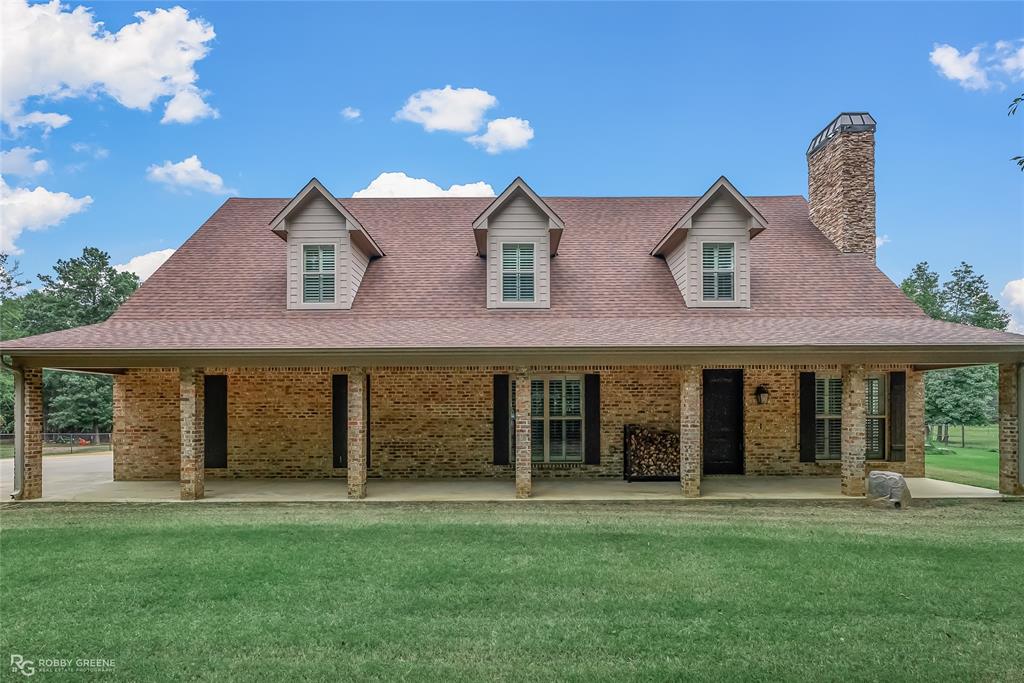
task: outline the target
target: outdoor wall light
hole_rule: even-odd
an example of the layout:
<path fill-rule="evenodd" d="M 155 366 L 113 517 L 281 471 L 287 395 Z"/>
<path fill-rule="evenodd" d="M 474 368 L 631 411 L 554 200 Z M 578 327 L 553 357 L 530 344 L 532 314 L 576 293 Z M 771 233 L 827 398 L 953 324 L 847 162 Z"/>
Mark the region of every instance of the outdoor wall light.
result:
<path fill-rule="evenodd" d="M 756 400 L 757 404 L 762 405 L 767 404 L 769 399 L 769 390 L 763 385 L 759 385 L 756 389 L 754 393 Z"/>

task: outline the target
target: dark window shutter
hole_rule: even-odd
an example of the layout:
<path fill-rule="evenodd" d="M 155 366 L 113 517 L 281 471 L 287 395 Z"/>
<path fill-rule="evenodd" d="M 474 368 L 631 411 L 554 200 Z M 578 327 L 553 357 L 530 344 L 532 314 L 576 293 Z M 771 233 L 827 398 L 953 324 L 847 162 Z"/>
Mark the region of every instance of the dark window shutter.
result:
<path fill-rule="evenodd" d="M 227 413 L 228 402 L 227 395 L 227 375 L 205 375 L 204 380 L 204 464 L 206 468 L 227 468 L 227 442 L 228 436 Z"/>
<path fill-rule="evenodd" d="M 906 372 L 892 372 L 889 376 L 890 442 L 890 456 L 892 461 L 905 461 L 906 457 Z"/>
<path fill-rule="evenodd" d="M 508 374 L 495 374 L 493 378 L 493 465 L 508 465 L 510 460 L 509 456 L 510 444 L 510 408 L 509 404 L 510 396 L 510 379 Z"/>
<path fill-rule="evenodd" d="M 332 462 L 334 468 L 347 468 L 348 400 L 348 375 L 333 375 L 332 380 Z"/>
<path fill-rule="evenodd" d="M 587 374 L 584 378 L 584 428 L 585 442 L 584 463 L 589 464 L 600 464 L 600 376 L 596 374 Z"/>
<path fill-rule="evenodd" d="M 815 462 L 815 437 L 816 431 L 815 427 L 816 421 L 815 395 L 816 387 L 814 372 L 801 372 L 799 380 L 799 412 L 800 416 L 799 433 L 800 462 Z"/>
<path fill-rule="evenodd" d="M 365 398 L 364 427 L 366 446 L 365 458 L 366 462 L 366 469 L 369 471 L 372 465 L 371 460 L 371 376 L 367 372 L 366 377 L 364 394 Z"/>

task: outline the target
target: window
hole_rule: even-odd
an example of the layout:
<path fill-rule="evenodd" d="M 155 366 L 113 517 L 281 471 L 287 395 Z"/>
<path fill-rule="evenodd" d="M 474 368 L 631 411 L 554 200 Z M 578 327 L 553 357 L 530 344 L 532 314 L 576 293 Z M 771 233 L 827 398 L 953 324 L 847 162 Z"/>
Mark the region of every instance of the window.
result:
<path fill-rule="evenodd" d="M 887 395 L 887 384 L 885 375 L 869 375 L 866 379 L 865 383 L 866 433 L 866 459 L 885 459 L 886 455 Z"/>
<path fill-rule="evenodd" d="M 735 297 L 735 260 L 734 255 L 735 247 L 734 243 L 702 243 L 702 283 L 703 301 L 733 301 Z"/>
<path fill-rule="evenodd" d="M 841 379 L 822 377 L 818 376 L 816 380 L 815 405 L 816 418 L 815 425 L 815 450 L 816 458 L 820 460 L 839 459 L 841 455 L 841 437 L 842 393 L 843 383 Z"/>
<path fill-rule="evenodd" d="M 536 463 L 582 463 L 584 459 L 583 422 L 583 379 L 579 377 L 551 377 L 531 379 L 531 462 Z M 510 463 L 515 461 L 515 381 L 511 381 L 512 396 L 510 401 L 513 424 Z"/>
<path fill-rule="evenodd" d="M 530 243 L 504 243 L 501 250 L 502 254 L 501 270 L 502 284 L 502 302 L 533 302 L 535 298 L 535 273 L 534 244 Z"/>
<path fill-rule="evenodd" d="M 335 245 L 303 245 L 303 303 L 333 303 L 335 299 Z"/>

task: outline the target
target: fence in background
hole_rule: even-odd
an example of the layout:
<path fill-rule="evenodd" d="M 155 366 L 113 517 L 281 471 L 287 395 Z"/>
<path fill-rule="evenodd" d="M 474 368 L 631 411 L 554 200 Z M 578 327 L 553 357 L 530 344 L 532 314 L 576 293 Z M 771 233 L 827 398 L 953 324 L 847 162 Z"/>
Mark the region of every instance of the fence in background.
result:
<path fill-rule="evenodd" d="M 44 433 L 43 451 L 44 455 L 103 453 L 111 451 L 111 433 Z M 14 451 L 14 434 L 0 434 L 0 458 L 13 457 Z"/>

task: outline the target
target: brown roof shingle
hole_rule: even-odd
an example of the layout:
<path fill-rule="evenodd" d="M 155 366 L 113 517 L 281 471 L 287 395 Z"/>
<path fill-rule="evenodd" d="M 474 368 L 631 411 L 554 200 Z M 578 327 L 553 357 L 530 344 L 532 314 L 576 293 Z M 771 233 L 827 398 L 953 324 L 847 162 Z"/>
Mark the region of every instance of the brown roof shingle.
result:
<path fill-rule="evenodd" d="M 477 255 L 471 221 L 490 203 L 489 198 L 341 199 L 388 255 L 371 262 L 351 310 L 289 311 L 286 307 L 285 242 L 269 230 L 268 223 L 289 200 L 230 198 L 106 323 L 7 343 L 7 349 L 258 349 L 594 347 L 676 347 L 680 346 L 998 344 L 1024 343 L 1024 337 L 929 320 L 865 255 L 840 253 L 809 220 L 806 201 L 800 196 L 749 197 L 770 225 L 751 242 L 751 309 L 687 308 L 664 260 L 650 255 L 651 248 L 696 199 L 692 197 L 544 198 L 567 226 L 551 269 L 552 302 L 549 310 L 487 310 L 485 296 L 485 261 Z"/>

